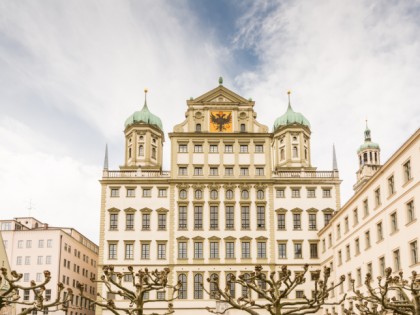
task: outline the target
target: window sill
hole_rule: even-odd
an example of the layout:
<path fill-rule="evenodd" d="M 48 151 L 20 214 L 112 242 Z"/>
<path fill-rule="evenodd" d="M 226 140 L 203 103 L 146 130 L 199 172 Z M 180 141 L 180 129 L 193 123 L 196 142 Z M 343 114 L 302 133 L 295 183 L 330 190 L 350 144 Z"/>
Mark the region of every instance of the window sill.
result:
<path fill-rule="evenodd" d="M 130 198 L 135 198 L 135 196 L 128 196 L 128 195 L 125 197 Z"/>
<path fill-rule="evenodd" d="M 413 181 L 413 177 L 412 177 L 406 181 L 402 186 L 403 188 Z"/>
<path fill-rule="evenodd" d="M 390 233 L 390 236 L 392 236 L 399 232 L 399 229 L 397 229 L 395 230 Z"/>
<path fill-rule="evenodd" d="M 383 238 L 379 240 L 375 243 L 378 244 L 384 241 L 384 238 Z"/>
<path fill-rule="evenodd" d="M 417 220 L 417 218 L 415 218 L 406 224 L 405 225 L 405 226 L 409 226 L 416 222 Z"/>

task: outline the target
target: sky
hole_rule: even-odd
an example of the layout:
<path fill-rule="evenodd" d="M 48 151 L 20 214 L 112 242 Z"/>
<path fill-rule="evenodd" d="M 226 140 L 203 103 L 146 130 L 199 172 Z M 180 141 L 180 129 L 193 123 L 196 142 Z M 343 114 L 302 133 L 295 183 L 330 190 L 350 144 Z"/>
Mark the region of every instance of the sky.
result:
<path fill-rule="evenodd" d="M 30 215 L 53 226 L 72 226 L 97 243 L 99 236 L 100 184 L 105 145 L 108 144 L 110 169 L 117 169 L 123 163 L 125 119 L 143 106 L 144 88 L 148 88 L 149 110 L 162 119 L 166 138 L 164 149 L 164 169 L 169 170 L 169 139 L 167 135 L 175 125 L 184 120 L 187 99 L 201 95 L 217 86 L 219 76 L 224 77 L 224 86 L 245 97 L 256 101 L 257 120 L 271 128 L 274 120 L 287 110 L 287 90 L 292 90 L 291 101 L 294 110 L 303 114 L 311 123 L 312 164 L 320 170 L 332 170 L 332 145 L 335 144 L 342 185 L 342 205 L 351 195 L 358 165 L 356 152 L 363 139 L 366 118 L 372 133 L 372 140 L 380 144 L 383 163 L 420 127 L 420 1 L 371 1 L 359 0 L 343 1 L 325 0 L 313 1 L 235 0 L 145 1 L 111 0 L 2 0 L 0 7 L 0 220 Z"/>

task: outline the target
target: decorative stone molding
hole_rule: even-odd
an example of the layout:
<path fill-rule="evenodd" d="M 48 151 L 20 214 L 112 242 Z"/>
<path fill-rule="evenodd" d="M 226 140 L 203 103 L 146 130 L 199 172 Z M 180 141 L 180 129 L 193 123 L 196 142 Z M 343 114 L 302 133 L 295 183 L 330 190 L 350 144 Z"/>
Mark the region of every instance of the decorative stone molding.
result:
<path fill-rule="evenodd" d="M 111 208 L 107 210 L 108 212 L 117 213 L 121 211 L 121 210 L 114 207 L 112 208 Z"/>
<path fill-rule="evenodd" d="M 129 213 L 133 213 L 137 211 L 136 209 L 130 207 L 125 209 L 124 208 L 124 212 Z"/>
<path fill-rule="evenodd" d="M 299 213 L 303 212 L 303 210 L 299 208 L 295 208 L 290 211 L 293 213 Z"/>
<path fill-rule="evenodd" d="M 145 213 L 151 213 L 153 210 L 149 208 L 146 207 L 141 209 L 140 208 L 140 212 Z"/>

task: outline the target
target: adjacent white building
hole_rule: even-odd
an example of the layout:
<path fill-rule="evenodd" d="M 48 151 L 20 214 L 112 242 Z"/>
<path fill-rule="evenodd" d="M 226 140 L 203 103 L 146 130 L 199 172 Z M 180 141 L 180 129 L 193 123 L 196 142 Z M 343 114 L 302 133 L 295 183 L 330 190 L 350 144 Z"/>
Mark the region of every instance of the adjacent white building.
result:
<path fill-rule="evenodd" d="M 46 298 L 56 299 L 57 293 L 57 283 L 62 282 L 66 288 L 72 288 L 75 294 L 73 302 L 69 307 L 67 315 L 88 315 L 94 313 L 94 309 L 85 298 L 78 297 L 77 282 L 85 284 L 86 291 L 93 299 L 96 294 L 96 285 L 89 280 L 97 275 L 98 247 L 76 230 L 72 228 L 51 227 L 31 217 L 19 217 L 11 220 L 0 220 L 0 228 L 3 238 L 3 242 L 10 264 L 10 269 L 23 274 L 22 285 L 29 286 L 31 279 L 40 284 L 44 279 L 44 271 L 49 270 L 51 274 L 51 281 L 46 287 Z M 33 293 L 26 289 L 20 298 L 24 301 L 33 301 Z M 49 309 L 50 313 L 65 314 L 58 309 Z M 26 306 L 16 305 L 16 312 L 18 313 Z M 45 309 L 44 314 L 49 313 Z"/>

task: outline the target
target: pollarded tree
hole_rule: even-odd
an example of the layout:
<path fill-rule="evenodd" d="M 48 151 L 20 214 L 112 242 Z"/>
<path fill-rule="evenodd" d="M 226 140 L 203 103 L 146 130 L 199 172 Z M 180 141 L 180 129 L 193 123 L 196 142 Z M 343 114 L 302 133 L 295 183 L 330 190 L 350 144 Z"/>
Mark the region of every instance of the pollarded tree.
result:
<path fill-rule="evenodd" d="M 22 274 L 12 271 L 9 277 L 7 269 L 1 267 L 0 283 L 2 278 L 7 282 L 6 289 L 0 292 L 0 309 L 9 305 L 17 304 L 26 306 L 24 310 L 18 314 L 23 315 L 32 313 L 34 311 L 43 311 L 47 310 L 52 311 L 52 308 L 61 306 L 61 310 L 67 310 L 68 304 L 73 299 L 73 293 L 71 289 L 65 289 L 63 283 L 58 283 L 57 294 L 55 299 L 51 301 L 51 297 L 46 294 L 46 286 L 51 280 L 51 275 L 49 271 L 44 271 L 44 281 L 38 284 L 33 281 L 30 282 L 30 286 L 22 286 L 19 282 L 22 278 Z M 34 299 L 30 301 L 23 301 L 20 294 L 26 292 L 33 292 L 34 295 Z"/>
<path fill-rule="evenodd" d="M 143 270 L 141 269 L 135 272 L 133 266 L 128 266 L 128 272 L 123 273 L 115 271 L 113 266 L 104 266 L 102 275 L 99 280 L 91 279 L 92 282 L 101 283 L 106 287 L 106 297 L 99 293 L 96 301 L 85 295 L 84 285 L 79 283 L 78 287 L 81 296 L 85 298 L 98 307 L 105 308 L 117 315 L 123 313 L 133 315 L 166 315 L 174 313 L 172 301 L 177 298 L 181 283 L 174 286 L 168 285 L 168 280 L 169 268 L 165 268 L 161 271 L 156 270 L 150 271 L 146 268 Z M 165 313 L 148 313 L 144 308 L 148 303 L 167 301 L 168 305 Z M 157 299 L 150 299 L 150 292 L 157 292 L 163 294 Z M 117 296 L 124 300 L 128 301 L 128 304 L 123 302 L 119 303 L 113 299 Z M 122 283 L 125 276 L 131 284 L 128 286 Z M 171 297 L 167 299 L 166 294 L 168 289 L 171 290 Z"/>
<path fill-rule="evenodd" d="M 322 276 L 320 269 L 312 273 L 314 281 L 313 295 L 310 299 L 304 295 L 300 298 L 294 299 L 289 299 L 288 296 L 300 286 L 306 282 L 306 276 L 308 272 L 308 265 L 305 265 L 302 271 L 292 276 L 292 271 L 287 266 L 283 266 L 280 272 L 271 272 L 268 277 L 262 269 L 262 265 L 257 265 L 254 272 L 250 274 L 243 274 L 237 277 L 232 274 L 226 283 L 225 289 L 219 287 L 219 278 L 215 275 L 207 280 L 210 284 L 210 296 L 221 302 L 225 302 L 228 306 L 222 311 L 207 308 L 208 311 L 215 314 L 223 314 L 232 309 L 241 310 L 252 315 L 260 315 L 259 310 L 265 310 L 272 315 L 299 315 L 317 312 L 323 305 L 337 305 L 343 303 L 345 296 L 339 302 L 328 303 L 327 300 L 330 292 L 345 281 L 345 276 L 341 276 L 340 282 L 332 286 L 328 286 L 328 280 L 330 276 L 330 269 L 325 267 Z M 238 283 L 242 288 L 243 293 L 241 297 L 235 298 L 231 287 Z M 251 297 L 257 295 L 259 299 L 255 300 Z"/>
<path fill-rule="evenodd" d="M 376 286 L 372 285 L 373 279 L 370 273 L 366 273 L 364 285 L 366 290 L 361 291 L 356 289 L 354 279 L 351 279 L 354 296 L 348 298 L 353 301 L 351 307 L 345 312 L 348 314 L 354 314 L 353 304 L 358 311 L 364 315 L 383 314 L 390 313 L 404 315 L 420 315 L 420 276 L 416 271 L 412 271 L 411 279 L 404 278 L 403 271 L 399 272 L 398 276 L 392 276 L 392 268 L 386 268 L 384 277 L 378 276 Z"/>

